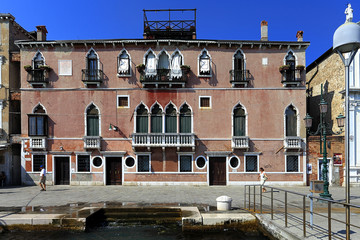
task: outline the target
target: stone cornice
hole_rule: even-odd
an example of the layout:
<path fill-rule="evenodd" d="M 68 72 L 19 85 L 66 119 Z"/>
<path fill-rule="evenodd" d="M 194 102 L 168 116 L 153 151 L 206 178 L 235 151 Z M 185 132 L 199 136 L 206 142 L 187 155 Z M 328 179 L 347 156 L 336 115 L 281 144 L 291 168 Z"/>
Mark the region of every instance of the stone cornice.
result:
<path fill-rule="evenodd" d="M 256 49 L 267 48 L 290 49 L 306 49 L 310 44 L 310 42 L 286 41 L 260 41 L 226 40 L 185 40 L 163 39 L 154 40 L 140 39 L 117 39 L 113 40 L 71 40 L 49 41 L 34 41 L 18 40 L 14 43 L 20 48 L 26 48 L 51 47 L 69 47 L 80 46 L 91 47 L 95 46 L 110 47 L 123 47 L 126 45 L 145 45 L 158 44 L 156 45 L 165 44 L 177 46 L 178 44 L 191 46 L 196 45 L 199 47 L 215 46 L 220 47 L 235 47 L 237 48 L 248 47 Z"/>

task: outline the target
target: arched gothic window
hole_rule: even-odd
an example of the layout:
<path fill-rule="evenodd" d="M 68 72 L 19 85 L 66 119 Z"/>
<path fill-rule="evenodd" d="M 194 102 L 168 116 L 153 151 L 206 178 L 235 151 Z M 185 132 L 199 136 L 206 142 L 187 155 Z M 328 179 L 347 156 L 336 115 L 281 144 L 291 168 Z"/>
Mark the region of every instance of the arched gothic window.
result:
<path fill-rule="evenodd" d="M 162 110 L 159 105 L 159 104 L 156 103 L 153 107 L 151 111 L 151 132 L 154 133 L 162 133 Z"/>
<path fill-rule="evenodd" d="M 290 105 L 285 111 L 286 136 L 297 136 L 297 114 L 296 110 L 294 106 Z"/>
<path fill-rule="evenodd" d="M 166 112 L 165 119 L 165 132 L 168 133 L 176 133 L 177 131 L 177 115 L 175 107 L 171 104 L 169 105 L 168 105 L 165 112 Z"/>
<path fill-rule="evenodd" d="M 86 131 L 87 136 L 99 136 L 99 112 L 95 105 L 93 104 L 91 104 L 88 108 L 86 112 L 86 122 L 87 126 Z"/>
<path fill-rule="evenodd" d="M 180 133 L 191 133 L 192 131 L 191 114 L 191 110 L 187 104 L 185 104 L 181 107 L 180 112 L 179 121 Z"/>
<path fill-rule="evenodd" d="M 138 108 L 136 112 L 136 133 L 148 133 L 148 111 L 144 105 L 142 103 Z"/>
<path fill-rule="evenodd" d="M 245 136 L 246 134 L 246 117 L 244 108 L 239 104 L 234 108 L 233 113 L 233 136 Z"/>

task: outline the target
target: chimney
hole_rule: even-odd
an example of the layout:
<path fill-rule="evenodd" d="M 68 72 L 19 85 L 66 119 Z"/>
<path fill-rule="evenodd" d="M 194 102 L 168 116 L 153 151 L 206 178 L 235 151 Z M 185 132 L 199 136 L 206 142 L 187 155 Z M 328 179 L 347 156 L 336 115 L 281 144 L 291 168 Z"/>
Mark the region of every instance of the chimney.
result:
<path fill-rule="evenodd" d="M 261 22 L 261 39 L 259 40 L 264 41 L 268 41 L 268 22 L 264 20 L 262 21 Z"/>
<path fill-rule="evenodd" d="M 36 26 L 37 30 L 37 41 L 46 41 L 46 37 L 48 32 L 47 31 L 46 26 Z"/>
<path fill-rule="evenodd" d="M 297 31 L 296 38 L 297 36 L 297 41 L 300 42 L 304 41 L 303 40 L 303 31 Z"/>

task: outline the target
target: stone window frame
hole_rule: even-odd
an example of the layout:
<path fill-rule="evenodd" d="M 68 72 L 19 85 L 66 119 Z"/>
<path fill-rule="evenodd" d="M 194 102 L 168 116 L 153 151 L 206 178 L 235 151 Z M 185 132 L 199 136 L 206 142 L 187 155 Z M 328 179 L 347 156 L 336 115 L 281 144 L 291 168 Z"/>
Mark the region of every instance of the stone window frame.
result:
<path fill-rule="evenodd" d="M 100 168 L 104 166 L 104 162 L 105 162 L 103 158 L 104 157 L 98 156 L 93 156 L 91 159 L 91 167 L 99 169 L 97 168 Z M 95 166 L 94 161 L 95 158 L 100 158 L 102 160 L 102 164 L 99 166 Z"/>
<path fill-rule="evenodd" d="M 129 95 L 117 95 L 117 108 L 130 108 L 130 99 Z M 119 106 L 120 103 L 119 98 L 121 98 L 122 97 L 127 97 L 128 105 L 126 106 Z"/>
<path fill-rule="evenodd" d="M 40 173 L 40 171 L 34 171 L 34 156 L 44 156 L 44 162 L 46 173 L 47 171 L 47 154 L 41 153 L 33 153 L 31 157 L 31 167 L 32 173 Z"/>
<path fill-rule="evenodd" d="M 197 157 L 196 156 L 195 162 L 196 168 L 199 169 L 205 169 L 206 168 L 208 164 L 208 160 L 205 156 L 201 155 Z M 199 167 L 198 164 L 198 159 L 200 158 L 204 158 L 205 162 L 205 163 L 203 167 Z"/>
<path fill-rule="evenodd" d="M 244 172 L 249 173 L 258 173 L 259 171 L 259 155 L 261 154 L 255 153 L 244 153 Z M 256 156 L 257 158 L 257 170 L 255 171 L 246 171 L 247 159 L 248 156 Z"/>
<path fill-rule="evenodd" d="M 199 96 L 199 109 L 212 109 L 212 97 L 210 96 Z M 207 108 L 205 105 L 205 107 L 201 105 L 201 100 L 205 98 L 208 98 L 209 100 L 209 105 Z"/>
<path fill-rule="evenodd" d="M 89 153 L 82 153 L 80 154 L 76 154 L 76 173 L 91 173 L 91 167 L 92 163 L 90 162 L 92 162 L 91 158 L 91 154 Z M 78 168 L 78 157 L 81 156 L 88 156 L 89 158 L 89 171 L 79 171 Z"/>
<path fill-rule="evenodd" d="M 300 159 L 300 154 L 292 153 L 290 154 L 285 154 L 284 157 L 285 162 L 284 163 L 284 168 L 285 166 L 284 172 L 289 173 L 301 173 L 300 168 L 301 167 L 300 162 L 301 162 Z M 288 171 L 287 166 L 287 157 L 290 156 L 297 156 L 297 161 L 298 161 L 297 165 L 298 171 Z"/>
<path fill-rule="evenodd" d="M 151 169 L 151 153 L 136 153 L 136 172 L 139 173 L 143 173 L 147 174 L 152 172 Z M 149 171 L 139 171 L 138 166 L 139 168 L 138 160 L 139 162 L 139 156 L 148 156 L 149 160 Z"/>
<path fill-rule="evenodd" d="M 233 169 L 236 170 L 236 169 L 240 168 L 241 164 L 240 158 L 237 156 L 233 155 L 234 156 L 230 156 L 228 159 L 228 164 L 232 170 Z M 236 167 L 231 166 L 231 160 L 232 158 L 236 158 L 238 161 L 238 163 Z"/>
<path fill-rule="evenodd" d="M 193 173 L 194 171 L 193 163 L 194 163 L 193 153 L 179 153 L 178 156 L 178 172 L 181 173 Z M 189 171 L 181 171 L 181 157 L 184 156 L 190 156 L 191 158 L 191 170 Z"/>

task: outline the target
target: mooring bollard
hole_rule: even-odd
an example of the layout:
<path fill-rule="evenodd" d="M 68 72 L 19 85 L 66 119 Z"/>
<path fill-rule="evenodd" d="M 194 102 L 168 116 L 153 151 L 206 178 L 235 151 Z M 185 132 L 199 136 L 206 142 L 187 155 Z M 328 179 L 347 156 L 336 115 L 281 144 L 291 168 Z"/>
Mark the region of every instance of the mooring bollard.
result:
<path fill-rule="evenodd" d="M 231 210 L 231 206 L 232 198 L 227 196 L 221 196 L 216 199 L 217 203 L 217 210 L 219 210 L 226 211 Z"/>

